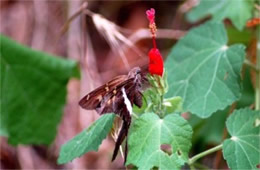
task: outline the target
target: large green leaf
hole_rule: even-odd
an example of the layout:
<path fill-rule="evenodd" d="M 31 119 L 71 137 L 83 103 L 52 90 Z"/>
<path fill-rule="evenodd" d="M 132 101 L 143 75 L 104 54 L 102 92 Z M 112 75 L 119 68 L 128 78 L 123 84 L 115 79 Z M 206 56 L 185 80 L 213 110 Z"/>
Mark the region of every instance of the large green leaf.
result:
<path fill-rule="evenodd" d="M 1 113 L 0 119 L 1 125 L 1 135 L 5 135 L 9 137 L 8 140 L 10 144 L 50 144 L 55 137 L 57 125 L 60 121 L 63 111 L 66 95 L 66 86 L 69 78 L 75 74 L 77 69 L 77 65 L 76 62 L 55 57 L 42 52 L 32 50 L 13 41 L 4 36 L 0 36 L 1 81 L 1 99 L 0 103 Z"/>
<path fill-rule="evenodd" d="M 168 77 L 169 89 L 168 96 L 181 96 L 183 100 L 183 109 L 191 112 L 203 118 L 210 116 L 211 114 L 220 109 L 224 109 L 234 101 L 239 99 L 241 95 L 240 88 L 240 72 L 245 53 L 243 45 L 237 45 L 227 46 L 227 36 L 223 24 L 213 23 L 207 23 L 199 27 L 192 29 L 185 37 L 178 41 L 168 57 L 165 65 L 168 70 L 170 76 Z"/>
<path fill-rule="evenodd" d="M 257 165 L 260 164 L 260 127 L 256 122 L 260 120 L 260 111 L 253 111 L 249 109 L 241 109 L 233 112 L 231 116 L 227 120 L 226 124 L 228 131 L 232 138 L 224 140 L 223 149 L 223 153 L 224 157 L 227 161 L 228 165 L 231 169 L 257 169 Z"/>
<path fill-rule="evenodd" d="M 229 18 L 236 27 L 237 29 L 242 30 L 246 24 L 247 20 L 251 18 L 253 13 L 253 9 L 254 5 L 253 0 L 200 0 L 200 1 L 199 5 L 194 8 L 189 12 L 187 16 L 189 21 L 194 22 L 205 17 L 209 15 L 213 15 L 213 21 L 221 21 L 226 18 Z"/>
<path fill-rule="evenodd" d="M 177 114 L 170 114 L 166 116 L 162 119 L 157 115 L 153 113 L 146 113 L 136 120 L 131 128 L 130 136 L 128 141 L 129 145 L 129 152 L 126 164 L 133 164 L 142 169 L 149 169 L 153 167 L 157 167 L 161 169 L 174 169 L 179 168 L 186 161 L 188 157 L 188 153 L 191 146 L 192 128 L 187 122 L 187 121 Z M 165 152 L 161 149 L 161 145 L 166 144 L 171 146 L 172 153 L 170 155 Z"/>
<path fill-rule="evenodd" d="M 91 126 L 84 130 L 72 139 L 62 146 L 58 160 L 58 163 L 61 164 L 66 163 L 76 158 L 81 156 L 86 153 L 90 151 L 97 151 L 99 147 L 100 144 L 110 131 L 112 127 L 115 116 L 115 114 L 104 114 L 104 115 L 92 124 Z"/>

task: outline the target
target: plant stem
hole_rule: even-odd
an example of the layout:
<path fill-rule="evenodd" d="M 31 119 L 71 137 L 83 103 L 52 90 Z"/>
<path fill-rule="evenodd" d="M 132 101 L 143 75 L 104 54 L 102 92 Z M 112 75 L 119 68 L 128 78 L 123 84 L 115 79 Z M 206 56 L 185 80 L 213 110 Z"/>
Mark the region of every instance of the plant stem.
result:
<path fill-rule="evenodd" d="M 196 170 L 194 166 L 192 165 L 190 165 L 190 169 L 192 170 Z"/>
<path fill-rule="evenodd" d="M 139 116 L 133 112 L 132 111 L 133 118 L 134 116 L 137 120 L 139 117 Z"/>
<path fill-rule="evenodd" d="M 209 170 L 210 168 L 202 164 L 198 163 L 196 163 L 192 164 L 199 169 Z"/>
<path fill-rule="evenodd" d="M 256 73 L 256 84 L 255 93 L 256 91 L 255 98 L 255 110 L 260 110 L 260 75 L 259 71 L 257 72 Z M 260 37 L 259 33 L 260 29 L 260 27 L 259 25 L 256 29 L 258 30 L 256 30 L 257 42 L 257 65 L 256 63 L 257 68 L 260 68 Z"/>
<path fill-rule="evenodd" d="M 259 71 L 258 67 L 247 59 L 245 59 L 244 62 L 244 64 L 251 68 L 252 69 L 257 72 L 259 72 Z"/>
<path fill-rule="evenodd" d="M 199 159 L 207 155 L 217 151 L 221 149 L 222 149 L 223 145 L 224 144 L 221 144 L 215 147 L 205 151 L 194 156 L 190 159 L 189 160 L 188 164 L 191 165 Z"/>

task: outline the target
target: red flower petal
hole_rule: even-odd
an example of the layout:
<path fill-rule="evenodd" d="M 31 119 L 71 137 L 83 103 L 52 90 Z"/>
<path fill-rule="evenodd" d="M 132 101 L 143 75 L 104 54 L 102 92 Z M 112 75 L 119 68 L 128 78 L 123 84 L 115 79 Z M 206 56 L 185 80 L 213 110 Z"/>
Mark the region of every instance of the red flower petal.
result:
<path fill-rule="evenodd" d="M 152 7 L 151 9 L 146 11 L 146 13 L 147 17 L 151 24 L 154 23 L 155 13 L 155 11 Z"/>
<path fill-rule="evenodd" d="M 155 75 L 154 74 L 162 76 L 163 74 L 163 68 L 164 68 L 163 64 L 163 60 L 161 55 L 158 49 L 156 48 L 152 48 L 154 49 L 151 49 L 148 55 L 149 55 L 149 71 L 151 75 Z"/>

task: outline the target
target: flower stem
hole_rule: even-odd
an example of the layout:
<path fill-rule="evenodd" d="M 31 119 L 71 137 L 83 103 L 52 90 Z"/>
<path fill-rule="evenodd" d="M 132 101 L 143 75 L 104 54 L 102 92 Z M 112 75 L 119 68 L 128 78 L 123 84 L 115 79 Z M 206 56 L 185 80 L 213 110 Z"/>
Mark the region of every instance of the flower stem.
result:
<path fill-rule="evenodd" d="M 153 44 L 153 48 L 156 49 L 157 48 L 156 43 L 155 36 L 152 36 Z"/>
<path fill-rule="evenodd" d="M 223 145 L 224 144 L 221 144 L 215 147 L 205 151 L 196 155 L 189 159 L 189 160 L 188 164 L 191 165 L 199 159 L 207 155 L 217 151 L 221 149 L 222 149 Z"/>

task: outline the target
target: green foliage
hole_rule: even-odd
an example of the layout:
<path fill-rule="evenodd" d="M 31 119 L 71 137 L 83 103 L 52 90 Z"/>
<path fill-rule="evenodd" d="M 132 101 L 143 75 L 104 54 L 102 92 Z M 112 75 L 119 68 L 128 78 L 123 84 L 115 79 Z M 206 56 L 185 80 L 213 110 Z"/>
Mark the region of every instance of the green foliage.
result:
<path fill-rule="evenodd" d="M 167 114 L 177 112 L 181 112 L 182 110 L 182 98 L 178 96 L 173 97 L 164 99 L 162 104 L 164 108 L 164 114 Z M 152 100 L 148 97 L 147 96 L 152 95 L 152 91 L 148 90 L 143 95 L 147 97 L 145 98 L 143 98 L 143 104 L 141 108 L 139 108 L 136 106 L 135 105 L 133 109 L 135 113 L 139 114 L 153 112 L 153 105 L 154 107 Z"/>
<path fill-rule="evenodd" d="M 173 48 L 166 61 L 164 76 L 152 75 L 147 76 L 150 83 L 149 88 L 143 93 L 144 97 L 142 109 L 135 107 L 130 130 L 127 137 L 129 150 L 126 165 L 133 165 L 140 169 L 181 169 L 185 163 L 192 169 L 196 167 L 196 161 L 207 155 L 222 149 L 223 155 L 230 169 L 257 169 L 260 163 L 260 110 L 254 111 L 246 108 L 254 103 L 255 108 L 259 109 L 259 87 L 260 46 L 249 48 L 250 52 L 254 50 L 259 52 L 256 65 L 246 60 L 245 64 L 246 69 L 241 70 L 245 55 L 245 45 L 249 45 L 252 39 L 260 40 L 259 33 L 254 37 L 254 31 L 258 33 L 260 26 L 256 29 L 252 28 L 243 30 L 248 19 L 252 18 L 255 0 L 200 0 L 199 4 L 190 11 L 187 15 L 189 21 L 196 22 L 210 16 L 212 20 L 188 31 L 185 37 L 181 38 Z M 76 62 L 55 57 L 18 44 L 4 36 L 0 36 L 0 75 L 1 79 L 0 86 L 0 135 L 8 137 L 9 144 L 50 144 L 55 137 L 57 126 L 61 118 L 66 97 L 66 86 L 70 77 L 79 76 Z M 62 146 L 58 160 L 59 164 L 67 163 L 88 152 L 97 150 L 112 128 L 115 117 L 113 112 L 102 116 L 90 126 Z M 200 153 L 195 153 L 201 147 L 212 143 L 219 145 Z M 230 114 L 225 124 L 229 134 L 226 140 L 222 141 L 226 118 Z M 224 25 L 223 19 L 230 19 L 234 27 L 227 24 L 227 30 Z M 193 157 L 189 158 L 192 141 L 194 141 L 192 153 Z M 234 105 L 237 109 L 247 107 L 230 113 Z M 254 87 L 251 80 L 255 75 L 256 81 Z M 256 72 L 254 76 L 250 75 L 252 71 Z M 181 116 L 181 112 L 190 112 Z M 255 16 L 260 13 L 256 9 Z"/>
<path fill-rule="evenodd" d="M 84 130 L 72 139 L 62 146 L 59 157 L 58 162 L 60 164 L 66 163 L 90 151 L 97 151 L 99 146 L 103 140 L 107 136 L 110 131 L 112 127 L 115 116 L 114 114 L 104 114 L 104 115 L 94 122 L 91 126 Z"/>
<path fill-rule="evenodd" d="M 168 81 L 170 86 L 167 96 L 181 96 L 183 99 L 183 108 L 185 111 L 189 111 L 203 118 L 209 117 L 213 113 L 220 109 L 223 109 L 240 98 L 241 94 L 239 80 L 240 82 L 240 72 L 245 54 L 245 47 L 242 45 L 237 45 L 227 46 L 227 35 L 223 24 L 209 22 L 196 28 L 192 29 L 189 33 L 176 44 L 168 57 L 165 65 L 169 73 Z"/>
<path fill-rule="evenodd" d="M 236 108 L 247 107 L 253 103 L 255 90 L 252 85 L 248 68 L 243 73 L 241 82 L 241 70 L 245 55 L 245 45 L 248 45 L 253 32 L 247 30 L 241 31 L 244 27 L 247 20 L 252 17 L 253 0 L 201 0 L 200 4 L 188 14 L 189 21 L 196 21 L 211 14 L 212 20 L 191 30 L 174 46 L 165 63 L 166 70 L 163 77 L 152 75 L 147 77 L 151 86 L 145 91 L 142 108 L 134 107 L 134 114 L 128 136 L 128 142 L 129 150 L 126 165 L 133 165 L 141 169 L 180 169 L 186 162 L 192 168 L 196 166 L 196 161 L 207 155 L 222 149 L 230 169 L 255 169 L 259 163 L 260 153 L 259 145 L 260 141 L 260 112 L 244 109 L 234 111 L 226 122 L 227 129 L 231 137 L 223 142 L 222 140 L 226 118 L 234 105 Z M 105 124 L 104 115 L 88 129 L 82 132 L 62 147 L 58 163 L 65 163 L 91 150 L 96 150 L 111 128 L 113 121 L 112 116 Z M 200 141 L 200 145 L 195 143 L 193 147 L 202 146 L 209 143 L 219 144 L 219 145 L 188 158 L 193 134 L 193 141 Z M 230 26 L 226 31 L 224 24 L 219 22 L 228 17 L 239 31 Z M 190 111 L 193 115 L 183 114 L 187 121 L 178 113 Z M 188 121 L 192 124 L 195 131 L 194 135 Z M 257 67 L 253 69 L 258 74 Z M 107 127 L 103 132 L 103 126 Z"/>
<path fill-rule="evenodd" d="M 135 106 L 134 108 L 134 112 L 140 114 L 142 113 L 157 112 L 157 114 L 161 114 L 163 115 L 176 112 L 181 112 L 182 110 L 182 98 L 178 96 L 173 97 L 169 98 L 165 98 L 163 97 L 168 90 L 167 73 L 165 70 L 163 77 L 157 76 L 153 76 L 149 75 L 148 77 L 151 87 L 149 88 L 143 93 L 145 97 L 143 99 L 143 104 L 141 108 L 139 108 Z"/>
<path fill-rule="evenodd" d="M 251 78 L 250 73 L 250 69 L 247 67 L 246 66 L 244 70 L 243 68 L 243 75 L 242 75 L 243 77 L 241 85 L 242 83 L 242 93 L 241 97 L 237 102 L 237 108 L 241 108 L 249 106 L 254 103 L 255 96 Z"/>
<path fill-rule="evenodd" d="M 129 143 L 129 152 L 127 162 L 126 164 L 133 164 L 137 166 L 141 169 L 149 169 L 153 167 L 157 167 L 161 169 L 174 169 L 179 168 L 186 160 L 187 162 L 188 154 L 191 145 L 192 129 L 185 119 L 180 116 L 176 114 L 170 114 L 161 119 L 156 114 L 152 113 L 146 113 L 136 120 L 132 126 L 130 135 L 128 143 Z M 169 144 L 172 149 L 170 155 L 161 150 L 161 144 Z"/>
<path fill-rule="evenodd" d="M 169 113 L 180 112 L 182 111 L 182 98 L 178 96 L 175 97 L 167 98 L 163 100 L 163 105 L 165 108 L 165 113 Z"/>
<path fill-rule="evenodd" d="M 235 169 L 257 169 L 256 167 L 260 162 L 260 151 L 259 147 L 260 139 L 260 128 L 258 123 L 256 122 L 260 120 L 260 111 L 253 111 L 247 108 L 248 109 L 242 109 L 234 111 L 227 121 L 226 124 L 228 131 L 231 136 L 231 138 L 225 140 L 223 147 L 223 153 L 224 157 L 227 161 L 230 168 Z"/>
<path fill-rule="evenodd" d="M 60 121 L 63 111 L 66 95 L 66 86 L 69 78 L 78 73 L 76 62 L 55 57 L 42 52 L 32 50 L 15 42 L 4 36 L 0 36 L 1 82 L 1 99 L 0 103 L 1 113 L 1 128 L 1 135 L 8 136 L 8 142 L 15 145 L 18 144 L 50 144 L 53 140 L 55 138 L 57 125 Z"/>
<path fill-rule="evenodd" d="M 248 19 L 252 18 L 253 8 L 254 7 L 253 0 L 200 0 L 200 2 L 198 6 L 194 8 L 188 13 L 187 17 L 189 21 L 194 22 L 199 20 L 207 16 L 212 15 L 212 20 L 215 21 L 221 21 L 226 18 L 227 18 L 231 20 L 235 27 L 241 31 L 244 27 Z"/>
<path fill-rule="evenodd" d="M 197 119 L 197 120 L 196 124 L 193 125 L 194 135 L 193 133 L 193 138 L 194 142 L 200 142 L 198 143 L 201 147 L 201 145 L 215 144 L 219 144 L 222 142 L 223 132 L 224 134 L 225 122 L 226 118 L 230 109 L 230 107 L 227 107 L 226 109 L 219 111 L 218 111 L 212 115 L 212 116 L 206 119 L 203 119 L 195 117 L 195 115 L 191 115 L 191 117 L 189 121 L 190 122 L 195 121 L 191 119 Z"/>
<path fill-rule="evenodd" d="M 251 38 L 253 34 L 252 34 L 253 32 L 251 30 L 245 29 L 242 31 L 240 31 L 234 28 L 235 27 L 227 26 L 226 29 L 228 37 L 228 44 L 231 45 L 236 43 L 240 43 L 246 45 L 248 45 L 250 42 Z"/>

